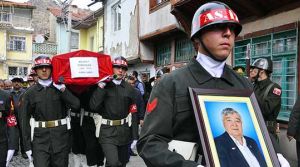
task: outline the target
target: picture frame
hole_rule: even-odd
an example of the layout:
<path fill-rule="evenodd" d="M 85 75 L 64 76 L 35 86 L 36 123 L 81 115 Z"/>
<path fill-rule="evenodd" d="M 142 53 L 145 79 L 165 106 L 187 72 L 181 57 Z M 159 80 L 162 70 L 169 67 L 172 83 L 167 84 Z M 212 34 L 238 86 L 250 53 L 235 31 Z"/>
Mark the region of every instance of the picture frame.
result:
<path fill-rule="evenodd" d="M 238 148 L 239 142 L 234 138 L 235 134 L 242 134 L 244 138 L 241 143 L 245 142 L 257 161 L 261 166 L 280 166 L 279 162 L 262 115 L 254 93 L 250 90 L 227 90 L 207 89 L 193 88 L 189 87 L 189 91 L 200 138 L 205 162 L 205 166 L 210 167 L 228 166 L 229 160 L 235 163 L 247 163 L 247 162 Z M 241 128 L 231 128 L 235 130 L 240 129 L 240 131 L 231 132 L 229 124 L 231 120 L 236 120 L 237 123 L 240 118 Z M 232 109 L 237 112 L 226 112 Z M 236 122 L 233 126 L 237 126 Z"/>

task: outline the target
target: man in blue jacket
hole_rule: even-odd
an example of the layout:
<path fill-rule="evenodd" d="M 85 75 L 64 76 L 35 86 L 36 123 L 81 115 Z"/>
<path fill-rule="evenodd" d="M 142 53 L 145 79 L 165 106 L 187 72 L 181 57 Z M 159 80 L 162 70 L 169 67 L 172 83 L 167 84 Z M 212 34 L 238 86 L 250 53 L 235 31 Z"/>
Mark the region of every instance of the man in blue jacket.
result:
<path fill-rule="evenodd" d="M 267 166 L 264 158 L 261 153 L 255 140 L 249 137 L 243 135 L 242 119 L 240 115 L 237 111 L 232 108 L 225 108 L 222 112 L 223 125 L 226 131 L 221 135 L 215 138 L 215 143 L 219 158 L 220 164 L 223 167 L 239 166 L 262 167 Z"/>

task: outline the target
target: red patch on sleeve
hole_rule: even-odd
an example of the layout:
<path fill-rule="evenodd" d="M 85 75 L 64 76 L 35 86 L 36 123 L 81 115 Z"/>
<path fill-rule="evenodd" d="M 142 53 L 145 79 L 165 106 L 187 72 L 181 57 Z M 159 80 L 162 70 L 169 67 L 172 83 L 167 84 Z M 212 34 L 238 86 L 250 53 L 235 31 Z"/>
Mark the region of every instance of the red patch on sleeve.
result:
<path fill-rule="evenodd" d="M 158 98 L 155 98 L 151 101 L 153 102 L 148 102 L 146 111 L 149 113 L 150 113 L 156 108 L 158 100 L 156 99 Z"/>
<path fill-rule="evenodd" d="M 137 108 L 136 104 L 132 104 L 131 106 L 130 104 L 129 111 L 130 113 L 134 113 L 137 112 Z"/>
<path fill-rule="evenodd" d="M 277 88 L 274 88 L 273 93 L 279 96 L 281 95 L 281 90 Z"/>

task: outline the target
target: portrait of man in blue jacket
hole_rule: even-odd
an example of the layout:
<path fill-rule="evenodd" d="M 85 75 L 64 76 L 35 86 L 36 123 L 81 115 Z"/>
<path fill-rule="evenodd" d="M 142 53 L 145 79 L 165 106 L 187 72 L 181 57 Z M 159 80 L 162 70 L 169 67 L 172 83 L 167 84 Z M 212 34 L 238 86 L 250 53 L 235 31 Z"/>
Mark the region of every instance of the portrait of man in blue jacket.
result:
<path fill-rule="evenodd" d="M 214 139 L 219 159 L 221 167 L 230 167 L 234 166 L 249 167 L 247 166 L 254 167 L 263 167 L 267 166 L 264 157 L 261 152 L 255 140 L 249 137 L 243 135 L 243 127 L 241 115 L 237 111 L 232 108 L 225 108 L 222 112 L 223 125 L 225 129 L 225 132 L 219 136 L 215 137 Z"/>

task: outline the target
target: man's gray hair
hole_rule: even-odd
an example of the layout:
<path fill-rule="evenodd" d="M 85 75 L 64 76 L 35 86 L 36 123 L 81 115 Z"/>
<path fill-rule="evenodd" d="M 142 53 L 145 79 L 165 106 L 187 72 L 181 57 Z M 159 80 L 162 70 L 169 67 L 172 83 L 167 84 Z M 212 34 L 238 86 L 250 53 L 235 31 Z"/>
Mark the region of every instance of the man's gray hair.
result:
<path fill-rule="evenodd" d="M 240 119 L 241 117 L 241 116 L 237 111 L 232 108 L 226 108 L 222 110 L 222 118 L 224 119 L 225 116 L 231 114 L 235 114 L 239 115 Z"/>

